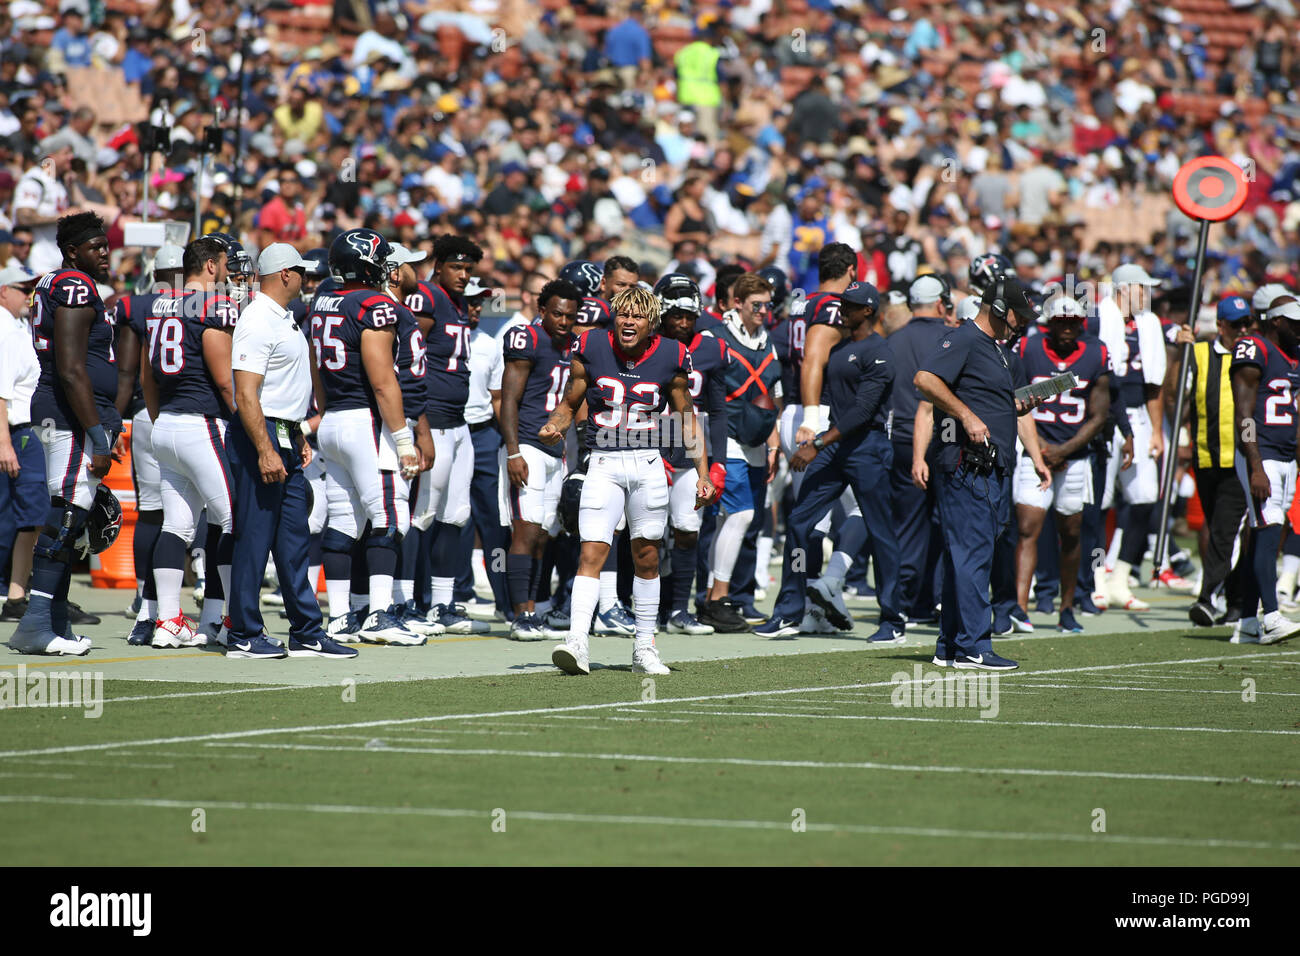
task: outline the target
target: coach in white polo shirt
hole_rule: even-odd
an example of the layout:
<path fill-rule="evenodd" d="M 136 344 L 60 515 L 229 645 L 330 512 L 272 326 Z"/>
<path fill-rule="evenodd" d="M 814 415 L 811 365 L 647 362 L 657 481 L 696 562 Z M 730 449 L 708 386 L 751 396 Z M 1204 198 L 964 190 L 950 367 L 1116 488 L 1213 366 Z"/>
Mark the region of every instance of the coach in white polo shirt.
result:
<path fill-rule="evenodd" d="M 21 266 L 0 267 L 0 569 L 7 562 L 12 544 L 13 566 L 5 609 L 8 617 L 21 617 L 36 539 L 49 510 L 49 497 L 45 482 L 45 460 L 42 446 L 31 426 L 31 401 L 41 374 L 30 327 L 24 318 L 38 276 Z"/>
<path fill-rule="evenodd" d="M 509 546 L 509 528 L 501 524 L 498 498 L 498 452 L 502 441 L 497 422 L 504 365 L 501 338 L 481 328 L 479 322 L 482 307 L 495 290 L 480 284 L 479 277 L 471 277 L 462 293 L 469 309 L 471 331 L 469 346 L 470 390 L 464 413 L 475 455 L 474 471 L 471 486 L 471 519 L 462 530 L 462 544 L 467 558 L 472 558 L 455 582 L 455 600 L 481 616 L 493 609 L 503 617 L 510 608 L 504 571 L 504 555 Z M 493 595 L 493 602 L 480 601 L 474 594 L 472 569 L 482 555 Z M 482 544 L 481 555 L 473 555 L 475 532 Z"/>
<path fill-rule="evenodd" d="M 269 553 L 275 561 L 290 627 L 287 655 L 347 659 L 358 653 L 329 639 L 322 629 L 320 608 L 308 579 L 310 493 L 303 469 L 313 454 L 300 429 L 314 391 L 320 409 L 326 406 L 305 332 L 287 307 L 298 296 L 308 263 L 287 243 L 273 243 L 263 250 L 258 261 L 259 289 L 238 320 L 232 342 L 232 364 L 237 414 L 227 434 L 227 450 L 235 485 L 234 548 L 229 605 L 231 625 L 227 657 L 258 659 L 284 657 L 287 649 L 266 637 L 258 599 Z"/>

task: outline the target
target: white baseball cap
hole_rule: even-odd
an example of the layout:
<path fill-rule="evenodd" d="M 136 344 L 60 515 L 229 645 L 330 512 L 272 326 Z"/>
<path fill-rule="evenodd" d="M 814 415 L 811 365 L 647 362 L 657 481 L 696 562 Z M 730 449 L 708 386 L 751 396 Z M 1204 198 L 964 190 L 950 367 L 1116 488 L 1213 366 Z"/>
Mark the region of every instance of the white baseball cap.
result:
<path fill-rule="evenodd" d="M 1281 296 L 1291 294 L 1289 290 L 1281 283 L 1267 283 L 1256 290 L 1251 299 L 1252 309 L 1258 314 L 1266 311 L 1273 300 Z"/>
<path fill-rule="evenodd" d="M 306 271 L 312 264 L 303 259 L 294 247 L 288 243 L 278 242 L 269 245 L 261 252 L 258 258 L 258 275 L 268 275 L 285 269 L 302 268 Z"/>
<path fill-rule="evenodd" d="M 956 318 L 960 321 L 965 321 L 972 320 L 978 316 L 980 309 L 980 302 L 978 297 L 972 296 L 968 296 L 959 302 L 956 308 Z"/>
<path fill-rule="evenodd" d="M 481 285 L 479 277 L 475 276 L 469 279 L 462 294 L 462 298 L 471 298 L 483 295 L 490 294 L 494 291 L 492 288 Z"/>
<path fill-rule="evenodd" d="M 38 276 L 23 265 L 12 265 L 0 269 L 0 287 L 25 285 L 36 281 Z"/>
<path fill-rule="evenodd" d="M 930 273 L 919 277 L 909 286 L 908 293 L 909 303 L 914 306 L 926 304 L 938 301 L 946 291 L 946 286 L 940 279 Z"/>
<path fill-rule="evenodd" d="M 394 242 L 390 244 L 392 251 L 387 261 L 392 266 L 399 266 L 403 264 L 411 264 L 421 262 L 427 258 L 427 252 L 423 251 L 417 252 L 409 249 L 402 244 Z"/>
<path fill-rule="evenodd" d="M 1161 284 L 1160 280 L 1152 278 L 1141 265 L 1129 263 L 1116 268 L 1112 274 L 1112 284 L 1116 286 L 1135 284 L 1154 287 Z"/>
<path fill-rule="evenodd" d="M 1049 321 L 1059 318 L 1074 318 L 1085 319 L 1087 315 L 1086 311 L 1078 301 L 1066 295 L 1061 295 L 1049 301 L 1045 318 Z"/>
<path fill-rule="evenodd" d="M 154 265 L 154 273 L 178 270 L 183 268 L 183 258 L 184 252 L 181 247 L 171 244 L 165 244 L 159 248 L 155 256 Z"/>

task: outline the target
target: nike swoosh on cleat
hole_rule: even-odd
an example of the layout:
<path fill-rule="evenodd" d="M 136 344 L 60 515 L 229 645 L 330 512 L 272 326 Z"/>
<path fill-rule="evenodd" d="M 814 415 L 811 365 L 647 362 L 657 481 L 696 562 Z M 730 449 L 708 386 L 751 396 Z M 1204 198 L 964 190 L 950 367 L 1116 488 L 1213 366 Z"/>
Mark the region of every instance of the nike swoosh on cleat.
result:
<path fill-rule="evenodd" d="M 305 649 L 313 651 L 320 651 L 323 649 L 318 641 L 313 644 L 308 644 L 304 643 L 300 645 Z"/>
<path fill-rule="evenodd" d="M 235 649 L 242 651 L 246 651 L 251 650 L 251 644 L 247 643 L 241 644 L 234 644 Z"/>
<path fill-rule="evenodd" d="M 976 657 L 967 657 L 968 661 L 972 663 L 979 664 L 983 663 L 982 655 Z"/>

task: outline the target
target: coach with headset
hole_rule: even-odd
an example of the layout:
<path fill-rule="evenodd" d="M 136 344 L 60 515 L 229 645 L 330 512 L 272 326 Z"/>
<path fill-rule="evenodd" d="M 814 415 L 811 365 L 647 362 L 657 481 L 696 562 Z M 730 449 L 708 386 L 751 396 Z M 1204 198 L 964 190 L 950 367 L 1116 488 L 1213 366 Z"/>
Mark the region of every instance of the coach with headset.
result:
<path fill-rule="evenodd" d="M 1002 341 L 1012 343 L 1036 320 L 1038 309 L 1029 298 L 1024 283 L 1013 277 L 1000 277 L 985 290 L 977 317 L 950 331 L 925 360 L 913 380 L 922 397 L 934 405 L 936 496 L 943 535 L 944 580 L 940 629 L 934 664 L 962 669 L 1012 670 L 1019 664 L 993 653 L 991 639 L 990 579 L 996 538 L 1011 519 L 1010 477 L 1015 464 L 1018 417 L 1042 402 L 1015 398 L 1016 379 Z M 1028 449 L 1043 486 L 1052 478 L 1036 449 Z"/>
<path fill-rule="evenodd" d="M 906 292 L 912 314 L 907 323 L 887 337 L 895 359 L 895 381 L 891 398 L 891 440 L 894 446 L 891 479 L 894 525 L 897 537 L 899 562 L 897 588 L 899 608 L 913 621 L 933 619 L 937 595 L 933 594 L 934 569 L 938 558 L 937 532 L 933 525 L 934 500 L 932 491 L 913 484 L 913 441 L 920 396 L 912 383 L 916 374 L 951 325 L 955 325 L 953 304 L 948 284 L 937 275 L 929 274 L 915 279 Z"/>

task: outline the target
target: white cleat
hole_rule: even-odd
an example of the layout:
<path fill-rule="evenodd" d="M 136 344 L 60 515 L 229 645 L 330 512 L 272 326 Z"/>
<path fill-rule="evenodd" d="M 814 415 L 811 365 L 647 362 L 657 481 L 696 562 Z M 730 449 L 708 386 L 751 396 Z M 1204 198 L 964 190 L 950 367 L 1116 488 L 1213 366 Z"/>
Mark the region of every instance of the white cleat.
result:
<path fill-rule="evenodd" d="M 197 636 L 188 619 L 182 614 L 171 619 L 165 620 L 159 620 L 156 624 L 151 642 L 151 647 L 167 649 L 188 646 L 203 646 L 206 642 L 206 637 L 202 638 L 201 643 L 196 643 Z"/>
<path fill-rule="evenodd" d="M 634 650 L 632 665 L 632 672 L 637 674 L 668 675 L 672 672 L 661 660 L 656 647 L 652 646 Z"/>
<path fill-rule="evenodd" d="M 554 665 L 566 674 L 575 675 L 588 675 L 590 671 L 587 646 L 585 642 L 581 645 L 567 641 L 553 648 L 552 661 Z"/>
<path fill-rule="evenodd" d="M 1260 625 L 1257 617 L 1239 619 L 1235 622 L 1229 642 L 1235 644 L 1253 644 L 1260 643 Z"/>
<path fill-rule="evenodd" d="M 426 643 L 427 638 L 410 630 L 387 611 L 378 611 L 367 615 L 359 634 L 362 641 L 369 643 L 403 646 L 420 646 Z"/>
<path fill-rule="evenodd" d="M 84 656 L 89 653 L 91 646 L 91 638 L 78 636 L 73 639 L 58 637 L 52 638 L 42 652 L 47 655 L 60 656 Z"/>
<path fill-rule="evenodd" d="M 823 577 L 808 583 L 809 596 L 822 612 L 824 617 L 840 628 L 851 630 L 853 626 L 853 621 L 843 597 L 843 582 Z"/>
<path fill-rule="evenodd" d="M 1268 645 L 1279 642 L 1300 632 L 1300 623 L 1283 616 L 1279 610 L 1265 615 L 1259 634 L 1258 643 Z"/>
<path fill-rule="evenodd" d="M 807 609 L 797 632 L 803 634 L 838 634 L 842 631 L 835 627 L 827 618 L 821 608 L 815 606 Z"/>

